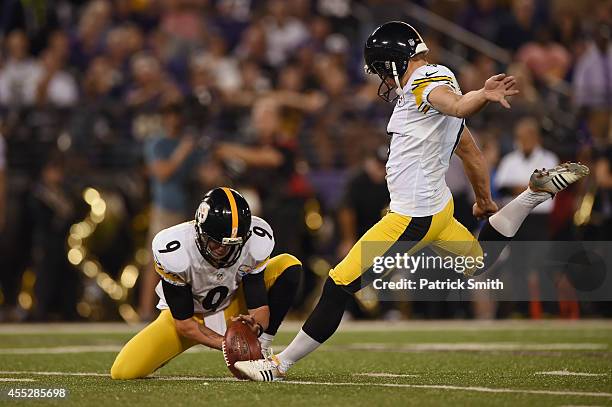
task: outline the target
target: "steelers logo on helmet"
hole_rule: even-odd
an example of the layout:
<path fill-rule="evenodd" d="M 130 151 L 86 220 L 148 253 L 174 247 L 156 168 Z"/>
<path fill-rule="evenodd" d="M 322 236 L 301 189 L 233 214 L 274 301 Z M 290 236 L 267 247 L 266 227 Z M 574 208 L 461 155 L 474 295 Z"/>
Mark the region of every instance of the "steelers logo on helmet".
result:
<path fill-rule="evenodd" d="M 368 38 L 364 46 L 365 71 L 369 74 L 377 74 L 381 79 L 378 91 L 378 95 L 387 102 L 392 102 L 402 95 L 401 79 L 408 67 L 409 60 L 419 54 L 423 54 L 429 51 L 419 33 L 409 24 L 398 21 L 392 21 L 379 26 Z M 394 90 L 395 95 L 391 95 Z"/>
<path fill-rule="evenodd" d="M 203 223 L 205 222 L 209 212 L 210 208 L 207 202 L 202 201 L 199 206 L 196 212 L 196 222 L 199 223 Z"/>
<path fill-rule="evenodd" d="M 251 212 L 248 204 L 242 195 L 235 190 L 225 187 L 220 187 L 208 191 L 197 209 L 195 217 L 196 241 L 199 252 L 209 264 L 218 269 L 232 266 L 239 258 L 243 248 L 250 236 Z"/>

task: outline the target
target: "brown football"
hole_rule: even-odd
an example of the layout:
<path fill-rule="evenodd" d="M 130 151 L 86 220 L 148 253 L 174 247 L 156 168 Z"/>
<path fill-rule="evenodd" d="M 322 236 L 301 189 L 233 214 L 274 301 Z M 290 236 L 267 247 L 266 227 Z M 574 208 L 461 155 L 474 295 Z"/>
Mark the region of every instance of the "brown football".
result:
<path fill-rule="evenodd" d="M 240 379 L 245 379 L 238 370 L 233 367 L 234 363 L 238 361 L 255 360 L 263 358 L 259 341 L 255 335 L 246 324 L 240 321 L 234 321 L 227 329 L 224 338 L 223 354 L 227 366 L 234 376 Z"/>

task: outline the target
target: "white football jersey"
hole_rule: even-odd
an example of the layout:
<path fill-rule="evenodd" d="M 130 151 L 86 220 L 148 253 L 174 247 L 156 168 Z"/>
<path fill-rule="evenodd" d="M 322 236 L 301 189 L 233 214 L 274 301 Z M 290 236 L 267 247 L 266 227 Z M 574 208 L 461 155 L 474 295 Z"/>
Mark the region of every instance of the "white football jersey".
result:
<path fill-rule="evenodd" d="M 274 246 L 274 238 L 272 230 L 269 224 L 260 218 L 253 215 L 251 225 L 251 235 L 242 249 L 240 256 L 235 264 L 227 268 L 218 269 L 209 264 L 200 253 L 196 244 L 196 235 L 194 221 L 182 223 L 163 230 L 154 237 L 152 245 L 155 270 L 168 283 L 180 286 L 190 285 L 192 291 L 194 306 L 194 312 L 208 316 L 227 308 L 238 288 L 243 276 L 263 272 Z M 161 282 L 156 286 L 156 292 L 160 299 L 157 308 L 162 309 L 168 309 Z"/>
<path fill-rule="evenodd" d="M 433 215 L 441 211 L 452 197 L 451 193 L 445 182 L 445 175 L 448 169 L 451 156 L 458 143 L 464 123 L 463 119 L 445 115 L 435 110 L 428 100 L 429 93 L 438 86 L 448 86 L 458 94 L 462 94 L 453 72 L 445 66 L 429 64 L 418 68 L 414 71 L 403 89 L 403 95 L 399 97 L 387 127 L 387 133 L 391 136 L 388 160 L 386 166 L 386 177 L 391 200 L 390 210 L 406 216 L 420 217 Z"/>

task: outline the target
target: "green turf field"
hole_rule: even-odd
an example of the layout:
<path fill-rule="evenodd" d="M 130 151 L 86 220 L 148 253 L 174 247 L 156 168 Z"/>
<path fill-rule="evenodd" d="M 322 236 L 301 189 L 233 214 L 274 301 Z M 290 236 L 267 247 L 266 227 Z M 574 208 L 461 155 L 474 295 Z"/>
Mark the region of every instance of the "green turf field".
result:
<path fill-rule="evenodd" d="M 107 374 L 119 348 L 131 335 L 134 329 L 113 325 L 0 325 L 0 405 L 18 404 L 29 405 L 37 404 L 66 406 L 137 405 L 174 407 L 182 405 L 223 406 L 227 405 L 366 406 L 512 405 L 553 406 L 593 406 L 612 405 L 612 322 L 591 321 L 567 323 L 546 321 L 541 323 L 511 322 L 498 323 L 462 322 L 347 324 L 321 349 L 297 365 L 290 373 L 289 381 L 284 383 L 250 383 L 233 380 L 226 369 L 220 352 L 199 350 L 181 355 L 148 379 L 131 381 L 112 381 Z M 6 392 L 11 388 L 64 388 L 69 390 L 69 398 L 41 401 L 7 399 Z M 300 325 L 294 324 L 277 336 L 277 346 L 286 345 Z"/>

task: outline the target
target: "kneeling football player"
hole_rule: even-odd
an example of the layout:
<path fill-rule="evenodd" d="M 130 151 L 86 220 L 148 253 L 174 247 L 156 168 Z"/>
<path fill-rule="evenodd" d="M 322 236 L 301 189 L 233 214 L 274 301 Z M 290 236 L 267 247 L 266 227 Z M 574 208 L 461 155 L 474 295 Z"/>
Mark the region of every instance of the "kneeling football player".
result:
<path fill-rule="evenodd" d="M 196 344 L 200 344 L 220 350 L 226 327 L 232 318 L 240 317 L 258 337 L 265 357 L 272 354 L 270 345 L 296 294 L 301 277 L 301 262 L 287 253 L 270 258 L 274 245 L 274 236 L 269 224 L 261 218 L 251 215 L 249 205 L 241 194 L 231 188 L 215 188 L 208 192 L 197 209 L 194 221 L 182 223 L 161 231 L 153 240 L 152 247 L 156 272 L 162 277 L 155 290 L 160 299 L 157 306 L 161 311 L 160 315 L 126 344 L 117 356 L 111 369 L 112 379 L 132 379 L 146 377 L 175 357 Z"/>

